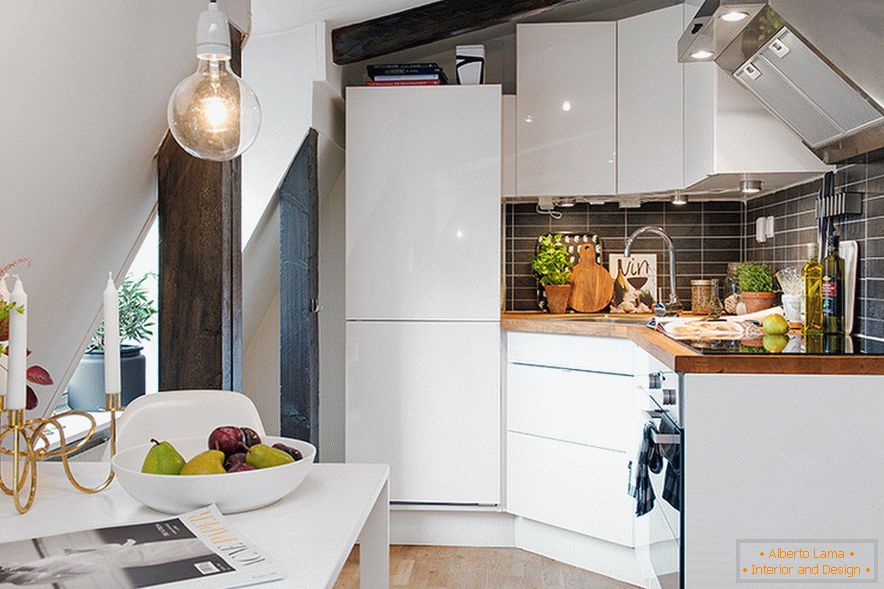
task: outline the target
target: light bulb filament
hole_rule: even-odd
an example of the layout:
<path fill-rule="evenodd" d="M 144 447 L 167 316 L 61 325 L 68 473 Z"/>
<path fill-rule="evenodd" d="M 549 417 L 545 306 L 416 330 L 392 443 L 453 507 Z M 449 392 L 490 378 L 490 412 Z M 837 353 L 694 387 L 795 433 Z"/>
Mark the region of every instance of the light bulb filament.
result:
<path fill-rule="evenodd" d="M 226 130 L 226 125 L 229 118 L 229 112 L 224 100 L 217 96 L 210 96 L 202 100 L 201 108 L 209 131 L 215 133 L 221 132 Z"/>

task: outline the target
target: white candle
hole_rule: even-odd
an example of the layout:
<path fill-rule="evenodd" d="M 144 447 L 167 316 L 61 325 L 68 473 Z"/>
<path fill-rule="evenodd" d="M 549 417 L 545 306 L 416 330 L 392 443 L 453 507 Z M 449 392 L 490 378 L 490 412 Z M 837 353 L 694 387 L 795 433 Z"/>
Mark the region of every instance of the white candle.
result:
<path fill-rule="evenodd" d="M 112 273 L 110 273 L 103 296 L 104 312 L 104 332 L 105 394 L 116 394 L 121 392 L 120 357 L 119 308 L 118 292 L 113 280 Z"/>
<path fill-rule="evenodd" d="M 20 279 L 16 277 L 14 287 L 10 297 L 12 303 L 19 307 L 24 307 L 24 311 L 20 313 L 16 310 L 10 311 L 9 323 L 10 335 L 8 357 L 8 375 L 6 399 L 6 409 L 25 409 L 27 378 L 27 297 Z"/>
<path fill-rule="evenodd" d="M 6 355 L 0 355 L 0 397 L 5 396 L 7 386 Z M 5 275 L 0 278 L 0 304 L 9 303 L 10 295 L 6 282 L 6 278 Z M 0 345 L 0 352 L 2 350 L 3 345 Z"/>

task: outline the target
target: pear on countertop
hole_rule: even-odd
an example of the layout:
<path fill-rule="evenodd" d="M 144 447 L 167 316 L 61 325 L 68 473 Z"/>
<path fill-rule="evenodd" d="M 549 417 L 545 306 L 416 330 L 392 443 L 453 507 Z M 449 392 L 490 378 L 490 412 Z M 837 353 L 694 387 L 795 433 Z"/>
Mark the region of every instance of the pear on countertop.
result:
<path fill-rule="evenodd" d="M 168 441 L 159 442 L 153 438 L 151 441 L 154 445 L 148 452 L 144 460 L 141 471 L 141 473 L 167 475 L 179 475 L 185 465 L 185 460 Z"/>

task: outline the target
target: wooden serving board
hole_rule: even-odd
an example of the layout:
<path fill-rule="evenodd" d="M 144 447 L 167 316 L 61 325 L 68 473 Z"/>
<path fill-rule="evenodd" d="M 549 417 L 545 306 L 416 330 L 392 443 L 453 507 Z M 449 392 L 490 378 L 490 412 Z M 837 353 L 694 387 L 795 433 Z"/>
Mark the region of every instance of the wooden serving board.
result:
<path fill-rule="evenodd" d="M 584 244 L 579 248 L 579 262 L 572 270 L 572 289 L 570 305 L 575 311 L 585 313 L 595 313 L 607 307 L 610 303 L 613 295 L 614 285 L 613 279 L 605 268 L 597 263 L 595 250 L 592 245 Z"/>

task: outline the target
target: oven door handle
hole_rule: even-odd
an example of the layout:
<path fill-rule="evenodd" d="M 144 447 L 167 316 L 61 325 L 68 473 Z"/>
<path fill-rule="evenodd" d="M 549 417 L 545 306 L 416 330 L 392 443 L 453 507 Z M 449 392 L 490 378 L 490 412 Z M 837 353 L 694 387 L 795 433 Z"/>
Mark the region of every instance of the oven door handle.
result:
<path fill-rule="evenodd" d="M 679 445 L 681 441 L 681 436 L 677 434 L 661 434 L 655 431 L 651 431 L 651 438 L 655 443 L 660 444 L 675 445 Z"/>
<path fill-rule="evenodd" d="M 658 444 L 679 445 L 681 441 L 681 436 L 678 434 L 662 434 L 655 430 L 651 431 L 651 439 Z M 660 419 L 665 415 L 664 411 L 657 409 L 645 410 L 648 416 L 653 419 Z"/>

